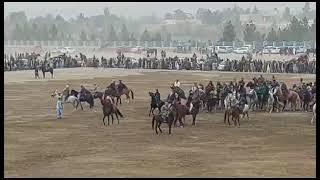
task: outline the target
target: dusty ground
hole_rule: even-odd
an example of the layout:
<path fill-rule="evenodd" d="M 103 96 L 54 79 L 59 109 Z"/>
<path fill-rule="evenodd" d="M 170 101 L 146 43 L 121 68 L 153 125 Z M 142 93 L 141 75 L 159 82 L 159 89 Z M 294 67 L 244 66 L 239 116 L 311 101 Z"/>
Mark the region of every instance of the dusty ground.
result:
<path fill-rule="evenodd" d="M 163 135 L 156 135 L 151 129 L 151 119 L 148 115 L 149 99 L 147 92 L 158 88 L 163 98 L 167 95 L 168 85 L 176 79 L 181 80 L 183 89 L 189 89 L 193 81 L 200 81 L 207 84 L 208 80 L 218 81 L 232 80 L 235 76 L 239 80 L 242 75 L 246 79 L 251 78 L 255 74 L 237 73 L 166 71 L 153 72 L 130 70 L 77 69 L 55 70 L 56 77 L 50 81 L 39 80 L 33 81 L 33 71 L 15 72 L 5 72 L 5 86 L 4 157 L 4 177 L 147 177 L 262 177 L 315 177 L 316 171 L 316 132 L 315 125 L 310 125 L 312 114 L 308 112 L 292 112 L 267 114 L 263 112 L 251 113 L 251 120 L 242 119 L 240 128 L 228 127 L 223 124 L 223 113 L 200 113 L 196 123 L 196 127 L 191 127 L 191 118 L 187 118 L 185 128 L 173 128 L 173 134 L 169 137 L 167 126 L 163 125 Z M 91 84 L 96 81 L 103 88 L 113 79 L 120 78 L 135 92 L 135 99 L 129 104 L 120 104 L 120 109 L 125 116 L 119 123 L 106 127 L 102 124 L 101 105 L 97 102 L 95 107 L 98 112 L 90 111 L 88 105 L 84 105 L 85 111 L 80 110 L 73 112 L 70 104 L 65 106 L 64 118 L 56 121 L 55 114 L 55 100 L 48 95 L 55 89 L 62 89 L 66 83 L 70 83 L 72 88 L 79 89 L 80 84 Z M 297 82 L 301 76 L 307 80 L 315 81 L 315 75 L 284 74 L 275 76 L 288 82 Z"/>

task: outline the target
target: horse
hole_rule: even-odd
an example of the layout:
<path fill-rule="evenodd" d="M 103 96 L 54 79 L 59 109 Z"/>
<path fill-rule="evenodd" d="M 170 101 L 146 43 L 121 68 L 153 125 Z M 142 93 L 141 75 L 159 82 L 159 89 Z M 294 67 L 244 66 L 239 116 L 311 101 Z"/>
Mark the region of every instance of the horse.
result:
<path fill-rule="evenodd" d="M 241 111 L 239 107 L 237 106 L 231 106 L 230 108 L 225 110 L 224 119 L 224 124 L 226 124 L 226 120 L 228 120 L 229 127 L 231 125 L 230 122 L 230 116 L 233 117 L 231 118 L 234 123 L 234 124 L 236 127 L 238 123 L 238 127 L 240 127 L 240 117 Z"/>
<path fill-rule="evenodd" d="M 106 100 L 101 97 L 102 98 L 99 98 L 101 103 L 103 107 L 103 112 L 104 116 L 102 120 L 103 120 L 104 127 L 105 125 L 105 117 L 108 117 L 108 126 L 109 124 L 109 119 L 111 115 L 112 121 L 112 125 L 113 123 L 113 119 L 114 121 L 113 114 L 115 114 L 118 121 L 118 125 L 119 124 L 119 120 L 118 115 L 122 118 L 123 118 L 123 116 L 121 112 L 120 112 L 118 108 L 113 105 L 110 100 L 106 99 Z"/>
<path fill-rule="evenodd" d="M 283 94 L 285 101 L 284 100 L 284 105 L 283 109 L 284 109 L 288 101 L 289 102 L 291 103 L 291 107 L 293 111 L 296 111 L 297 105 L 297 101 L 299 105 L 300 103 L 300 98 L 298 94 L 299 93 L 294 92 L 296 91 L 289 90 L 286 88 L 284 88 L 283 92 L 282 90 Z"/>
<path fill-rule="evenodd" d="M 216 105 L 218 101 L 217 96 L 216 98 L 217 94 L 216 90 L 213 91 L 210 91 L 208 95 L 206 97 L 206 101 L 207 111 L 210 112 L 211 112 L 213 107 L 216 109 Z"/>
<path fill-rule="evenodd" d="M 72 93 L 72 95 L 68 92 L 70 91 L 64 90 L 66 91 L 63 91 L 62 95 L 64 102 L 65 103 L 69 103 L 73 105 L 74 109 L 75 111 L 80 103 L 81 110 L 82 109 L 83 111 L 82 103 L 81 105 L 80 101 L 77 96 L 73 95 Z"/>
<path fill-rule="evenodd" d="M 271 94 L 277 98 L 275 99 L 274 100 L 275 104 L 276 104 L 280 107 L 278 107 L 275 105 L 273 106 L 276 107 L 278 112 L 280 109 L 280 112 L 284 110 L 285 106 L 285 101 L 287 100 L 285 100 L 283 95 L 282 92 L 281 88 L 277 86 L 276 88 L 275 86 L 273 93 Z M 282 109 L 281 107 L 282 105 Z"/>
<path fill-rule="evenodd" d="M 151 92 L 149 92 L 149 94 L 151 98 L 150 108 L 149 115 L 150 117 L 151 111 L 153 116 L 155 114 L 153 113 L 156 108 L 157 110 L 158 108 L 159 112 L 161 112 L 161 108 L 164 104 L 164 102 L 160 100 L 159 106 L 156 102 L 155 94 Z"/>
<path fill-rule="evenodd" d="M 81 102 L 86 102 L 90 105 L 90 109 L 92 109 L 94 106 L 94 98 L 92 94 L 90 93 L 91 94 L 87 94 L 83 96 L 79 97 L 79 92 L 75 91 L 76 90 L 71 90 L 71 93 L 70 94 L 76 97 L 78 97 L 78 98 L 80 102 L 81 107 L 82 107 Z"/>
<path fill-rule="evenodd" d="M 249 108 L 251 109 L 252 107 L 252 111 L 254 111 L 254 107 L 256 107 L 257 110 L 259 108 L 257 107 L 259 103 L 257 94 L 255 90 L 254 89 L 250 89 L 249 94 L 250 104 Z"/>
<path fill-rule="evenodd" d="M 51 67 L 50 66 L 47 70 L 43 64 L 41 67 L 41 70 L 43 74 L 43 78 L 45 78 L 45 74 L 46 72 L 50 72 L 51 74 L 52 79 L 53 77 L 53 68 Z"/>
<path fill-rule="evenodd" d="M 169 134 L 171 134 L 171 128 L 174 121 L 174 115 L 173 111 L 171 111 L 168 116 L 167 121 L 164 120 L 160 114 L 154 115 L 152 119 L 152 129 L 153 131 L 155 126 L 155 131 L 157 135 L 158 133 L 157 129 L 159 129 L 161 134 L 162 132 L 162 131 L 160 127 L 161 125 L 161 123 L 167 123 L 169 127 Z"/>
<path fill-rule="evenodd" d="M 303 110 L 308 111 L 309 107 L 312 97 L 311 93 L 306 89 L 303 89 L 297 92 L 301 101 L 300 105 Z"/>
<path fill-rule="evenodd" d="M 126 99 L 127 97 L 126 102 L 129 103 L 130 101 L 130 95 L 129 95 L 131 91 L 131 96 L 133 100 L 134 98 L 134 94 L 132 90 L 133 89 L 125 88 L 121 90 L 122 91 L 117 90 L 115 94 L 112 95 L 117 98 L 116 102 L 117 106 L 120 99 L 120 104 L 122 104 L 121 97 L 122 95 L 126 95 Z M 117 89 L 119 88 L 115 88 Z"/>
<path fill-rule="evenodd" d="M 268 112 L 271 113 L 272 113 L 273 110 L 275 106 L 274 105 L 275 102 L 274 95 L 271 89 L 270 89 L 268 93 L 269 93 L 267 104 Z"/>
<path fill-rule="evenodd" d="M 176 117 L 174 121 L 174 124 L 175 126 L 178 119 L 180 124 L 183 128 L 184 124 L 182 121 L 182 117 L 183 118 L 185 122 L 185 116 L 188 115 L 192 115 L 192 126 L 195 126 L 196 117 L 199 112 L 200 106 L 200 101 L 198 101 L 191 103 L 193 104 L 193 108 L 192 108 L 190 113 L 188 107 L 177 102 L 174 107 L 175 107 L 176 115 Z"/>
<path fill-rule="evenodd" d="M 313 124 L 315 119 L 316 119 L 316 102 L 313 106 L 313 116 L 311 120 L 311 124 Z"/>

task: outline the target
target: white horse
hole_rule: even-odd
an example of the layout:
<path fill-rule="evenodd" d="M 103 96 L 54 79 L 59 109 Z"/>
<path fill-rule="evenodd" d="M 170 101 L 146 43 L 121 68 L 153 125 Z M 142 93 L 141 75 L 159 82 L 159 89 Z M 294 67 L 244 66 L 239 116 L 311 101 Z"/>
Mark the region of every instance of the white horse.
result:
<path fill-rule="evenodd" d="M 269 108 L 269 113 L 271 113 L 273 109 L 274 105 L 274 95 L 273 97 L 274 94 L 270 88 L 269 93 L 269 95 L 267 105 L 268 110 Z"/>
<path fill-rule="evenodd" d="M 250 109 L 252 108 L 252 111 L 254 111 L 254 108 L 252 107 L 257 107 L 255 108 L 258 109 L 257 104 L 258 106 L 258 97 L 256 91 L 254 89 L 250 89 L 249 92 L 250 103 L 249 108 Z"/>
<path fill-rule="evenodd" d="M 313 124 L 315 119 L 316 119 L 316 102 L 313 106 L 313 116 L 311 120 L 311 124 Z"/>
<path fill-rule="evenodd" d="M 77 109 L 78 105 L 80 104 L 81 109 L 83 110 L 82 104 L 80 102 L 79 98 L 73 95 L 67 96 L 63 95 L 64 103 L 69 103 L 73 105 L 74 109 L 73 111 Z"/>

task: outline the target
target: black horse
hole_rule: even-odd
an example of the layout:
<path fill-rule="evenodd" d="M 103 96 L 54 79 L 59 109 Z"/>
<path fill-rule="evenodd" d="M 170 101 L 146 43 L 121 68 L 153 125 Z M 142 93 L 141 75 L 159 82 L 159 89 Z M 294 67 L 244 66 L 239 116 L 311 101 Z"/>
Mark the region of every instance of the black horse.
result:
<path fill-rule="evenodd" d="M 159 112 L 161 112 L 161 108 L 164 104 L 164 102 L 160 100 L 160 102 L 161 103 L 157 104 L 155 96 L 155 94 L 151 92 L 149 92 L 150 98 L 151 96 L 151 101 L 149 115 L 150 117 L 151 112 L 153 116 L 155 114 L 153 113 L 156 108 L 157 110 L 158 108 Z"/>
<path fill-rule="evenodd" d="M 91 94 L 86 94 L 79 97 L 80 105 L 81 103 L 82 102 L 86 102 L 90 105 L 90 109 L 92 109 L 94 106 L 94 96 L 90 93 Z M 79 94 L 80 93 L 74 90 L 71 90 L 71 91 L 70 95 L 74 95 L 74 96 L 78 97 Z M 81 106 L 81 107 L 83 111 L 82 104 Z"/>
<path fill-rule="evenodd" d="M 162 132 L 162 131 L 160 127 L 161 125 L 161 123 L 167 123 L 169 127 L 169 134 L 171 134 L 171 128 L 174 121 L 174 119 L 175 115 L 174 115 L 173 111 L 171 111 L 168 116 L 167 121 L 165 121 L 160 114 L 156 115 L 153 116 L 152 123 L 152 130 L 153 128 L 153 131 L 155 126 L 155 131 L 157 135 L 158 133 L 157 129 L 159 129 L 161 134 Z"/>
<path fill-rule="evenodd" d="M 52 67 L 46 68 L 45 65 L 42 65 L 41 68 L 41 70 L 43 74 L 43 78 L 45 78 L 45 74 L 46 72 L 50 72 L 51 74 L 52 79 L 53 77 L 53 68 Z"/>

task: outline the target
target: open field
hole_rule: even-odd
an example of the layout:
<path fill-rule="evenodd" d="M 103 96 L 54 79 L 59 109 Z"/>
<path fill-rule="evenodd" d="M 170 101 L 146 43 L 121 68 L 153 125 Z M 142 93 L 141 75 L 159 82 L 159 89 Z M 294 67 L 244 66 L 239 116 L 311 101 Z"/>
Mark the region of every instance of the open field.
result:
<path fill-rule="evenodd" d="M 198 116 L 195 127 L 191 127 L 191 117 L 186 117 L 186 128 L 172 128 L 172 135 L 168 135 L 167 125 L 163 125 L 163 134 L 157 136 L 151 128 L 151 117 L 148 117 L 150 99 L 147 93 L 159 89 L 162 99 L 166 97 L 171 83 L 178 78 L 181 82 L 181 86 L 185 91 L 190 89 L 193 82 L 197 81 L 206 84 L 211 79 L 215 85 L 219 81 L 231 81 L 235 76 L 238 80 L 243 77 L 247 80 L 258 74 L 251 73 L 181 71 L 133 70 L 113 69 L 75 68 L 73 69 L 55 69 L 55 78 L 34 80 L 34 71 L 5 72 L 4 77 L 5 82 L 4 91 L 4 177 L 147 177 L 279 177 L 316 177 L 316 126 L 309 123 L 312 117 L 312 112 L 287 112 L 270 114 L 263 112 L 254 112 L 250 114 L 250 120 L 245 119 L 240 120 L 241 128 L 229 127 L 223 124 L 223 112 L 211 113 L 201 112 Z M 135 97 L 129 104 L 125 103 L 118 106 L 125 117 L 117 124 L 103 127 L 101 104 L 95 101 L 95 111 L 90 111 L 88 105 L 84 104 L 84 111 L 78 110 L 73 113 L 71 104 L 65 104 L 63 120 L 57 120 L 55 116 L 55 100 L 49 96 L 56 89 L 63 89 L 68 82 L 73 89 L 80 90 L 80 84 L 91 85 L 95 82 L 103 89 L 113 80 L 121 79 L 128 87 L 133 89 Z M 301 76 L 307 81 L 315 81 L 315 75 L 285 74 L 274 74 L 278 80 L 296 84 Z M 263 75 L 270 80 L 272 75 Z"/>

